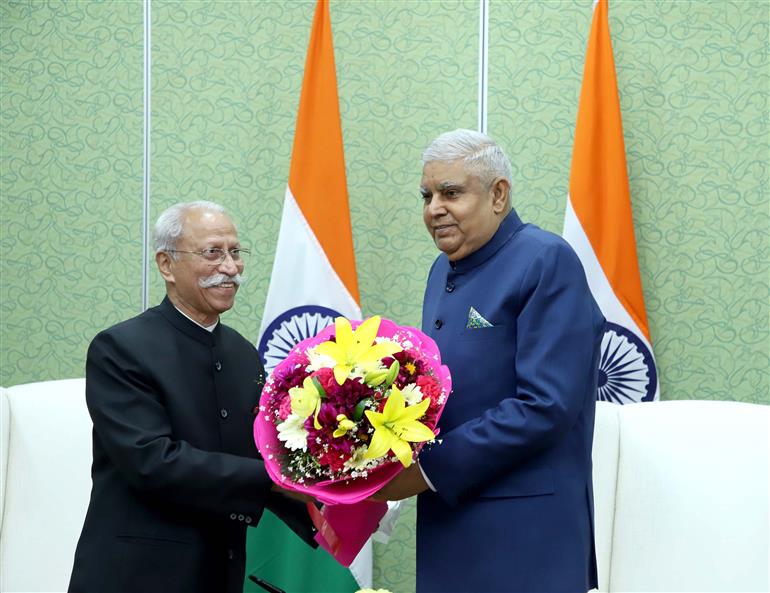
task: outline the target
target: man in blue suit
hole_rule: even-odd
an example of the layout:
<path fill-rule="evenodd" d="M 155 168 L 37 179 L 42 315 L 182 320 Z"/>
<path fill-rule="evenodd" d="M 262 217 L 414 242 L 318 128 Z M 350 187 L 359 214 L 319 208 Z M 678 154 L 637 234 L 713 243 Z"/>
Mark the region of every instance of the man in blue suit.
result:
<path fill-rule="evenodd" d="M 453 376 L 453 392 L 440 419 L 440 444 L 422 452 L 418 462 L 398 475 L 377 497 L 394 501 L 417 494 L 417 593 L 583 592 L 597 586 L 594 544 L 591 454 L 600 345 L 605 321 L 590 292 L 580 261 L 564 239 L 522 221 L 510 205 L 510 162 L 500 147 L 483 133 L 457 129 L 439 136 L 425 149 L 421 188 L 425 224 L 441 253 L 429 273 L 424 300 L 422 327 L 437 343 Z"/>

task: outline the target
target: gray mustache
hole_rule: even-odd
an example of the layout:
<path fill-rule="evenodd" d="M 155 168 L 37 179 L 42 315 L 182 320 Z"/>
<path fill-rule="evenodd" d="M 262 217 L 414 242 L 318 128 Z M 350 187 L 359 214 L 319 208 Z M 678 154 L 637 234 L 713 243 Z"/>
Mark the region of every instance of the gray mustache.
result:
<path fill-rule="evenodd" d="M 245 280 L 243 276 L 239 274 L 232 276 L 226 274 L 218 273 L 205 278 L 198 279 L 199 286 L 203 288 L 207 288 L 221 284 L 231 282 L 238 286 L 240 286 Z"/>

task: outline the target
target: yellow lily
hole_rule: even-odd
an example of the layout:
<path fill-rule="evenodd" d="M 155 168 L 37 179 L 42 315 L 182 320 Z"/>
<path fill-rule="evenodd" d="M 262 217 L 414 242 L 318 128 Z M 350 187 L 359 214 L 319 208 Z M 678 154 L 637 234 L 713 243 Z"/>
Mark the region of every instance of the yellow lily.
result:
<path fill-rule="evenodd" d="M 311 377 L 306 377 L 303 383 L 303 387 L 295 387 L 290 389 L 289 393 L 291 401 L 291 411 L 304 420 L 313 413 L 314 416 L 314 427 L 319 430 L 321 426 L 317 419 L 321 404 L 321 395 Z"/>
<path fill-rule="evenodd" d="M 336 418 L 338 422 L 338 427 L 333 433 L 333 437 L 337 438 L 345 435 L 349 431 L 355 428 L 356 424 L 348 418 L 343 414 L 339 414 Z"/>
<path fill-rule="evenodd" d="M 394 385 L 381 413 L 369 410 L 365 412 L 374 430 L 372 440 L 364 457 L 366 459 L 374 459 L 384 455 L 391 449 L 405 467 L 409 467 L 412 462 L 412 449 L 408 442 L 420 442 L 432 440 L 435 436 L 432 430 L 416 420 L 424 415 L 430 403 L 428 398 L 412 406 L 405 406 L 405 398 L 399 389 Z"/>
<path fill-rule="evenodd" d="M 380 316 L 374 316 L 364 321 L 354 332 L 347 318 L 339 317 L 335 320 L 336 341 L 319 344 L 316 348 L 317 353 L 328 356 L 336 362 L 333 368 L 335 379 L 338 384 L 342 385 L 354 367 L 358 365 L 368 366 L 384 358 L 402 350 L 401 346 L 391 340 L 384 340 L 376 344 L 374 343 L 381 320 Z"/>

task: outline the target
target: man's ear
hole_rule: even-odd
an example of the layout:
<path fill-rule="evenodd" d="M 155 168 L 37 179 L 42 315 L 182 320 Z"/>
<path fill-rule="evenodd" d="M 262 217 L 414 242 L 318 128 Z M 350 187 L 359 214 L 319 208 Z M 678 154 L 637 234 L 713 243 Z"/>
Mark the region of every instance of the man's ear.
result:
<path fill-rule="evenodd" d="M 174 282 L 174 276 L 171 267 L 171 257 L 167 252 L 156 252 L 155 257 L 156 263 L 161 274 L 165 281 L 172 283 Z"/>
<path fill-rule="evenodd" d="M 493 212 L 496 214 L 501 214 L 507 211 L 508 202 L 508 198 L 510 190 L 510 183 L 506 178 L 499 177 L 494 180 L 491 186 L 491 190 L 493 199 Z"/>

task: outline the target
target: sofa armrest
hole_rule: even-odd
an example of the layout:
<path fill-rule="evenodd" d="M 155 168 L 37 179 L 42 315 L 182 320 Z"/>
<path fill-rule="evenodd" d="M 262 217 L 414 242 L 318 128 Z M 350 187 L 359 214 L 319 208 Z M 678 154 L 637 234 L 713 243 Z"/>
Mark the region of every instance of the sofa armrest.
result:
<path fill-rule="evenodd" d="M 2 530 L 4 510 L 7 468 L 9 443 L 10 415 L 10 410 L 5 388 L 0 387 L 0 540 L 2 537 Z"/>
<path fill-rule="evenodd" d="M 605 592 L 609 590 L 610 570 L 612 559 L 612 537 L 614 518 L 619 447 L 619 405 L 598 400 L 596 407 L 594 437 L 592 450 L 594 503 L 594 529 L 598 576 L 598 591 Z"/>
<path fill-rule="evenodd" d="M 689 400 L 645 403 L 623 406 L 620 410 L 620 448 L 609 591 L 767 591 L 770 553 L 768 527 L 768 447 L 770 427 L 770 406 L 734 402 Z"/>
<path fill-rule="evenodd" d="M 11 387 L 6 390 L 8 409 L 8 456 L 5 477 L 4 511 L 0 536 L 0 591 L 65 591 L 69 581 L 76 543 L 81 530 L 90 495 L 91 423 L 85 403 L 85 383 L 83 379 L 34 383 Z"/>

